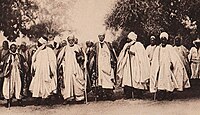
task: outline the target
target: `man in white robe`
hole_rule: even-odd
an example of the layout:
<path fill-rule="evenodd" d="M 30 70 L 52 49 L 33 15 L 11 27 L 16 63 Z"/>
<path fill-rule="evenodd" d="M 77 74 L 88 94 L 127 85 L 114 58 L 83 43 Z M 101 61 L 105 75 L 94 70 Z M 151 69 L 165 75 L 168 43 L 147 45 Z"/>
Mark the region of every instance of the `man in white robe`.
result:
<path fill-rule="evenodd" d="M 32 97 L 36 98 L 36 103 L 34 104 L 38 105 L 40 104 L 41 98 L 46 99 L 48 100 L 50 105 L 51 103 L 51 97 L 55 92 L 56 94 L 57 84 L 57 68 L 56 57 L 54 51 L 50 48 L 46 46 L 47 41 L 48 40 L 44 38 L 40 38 L 38 41 L 38 45 L 39 47 L 34 54 L 32 58 L 32 72 L 33 78 L 30 85 L 29 89 L 32 93 Z"/>
<path fill-rule="evenodd" d="M 191 74 L 191 79 L 200 79 L 200 49 L 199 51 L 200 47 L 200 39 L 196 39 L 198 40 L 193 41 L 193 43 L 195 46 L 196 47 L 192 47 L 190 50 L 190 52 L 188 56 L 189 60 L 189 61 L 191 64 L 191 72 L 192 76 Z"/>
<path fill-rule="evenodd" d="M 147 88 L 147 82 L 149 78 L 149 73 L 150 65 L 148 57 L 146 51 L 144 47 L 141 43 L 136 41 L 137 40 L 137 36 L 134 32 L 130 32 L 128 35 L 128 38 L 132 40 L 130 43 L 125 44 L 125 45 L 120 54 L 118 59 L 117 70 L 117 74 L 122 80 L 122 87 L 124 87 L 125 98 L 127 99 L 132 98 L 141 98 L 143 93 L 142 94 L 142 90 L 146 90 Z M 135 93 L 133 97 L 133 92 L 137 93 L 136 94 Z"/>
<path fill-rule="evenodd" d="M 61 51 L 58 56 L 58 65 L 59 69 L 63 68 L 63 84 L 60 89 L 61 89 L 61 93 L 64 99 L 65 100 L 63 104 L 68 104 L 74 101 L 74 100 L 78 102 L 76 103 L 82 103 L 84 100 L 84 89 L 85 91 L 84 84 L 85 86 L 84 74 L 82 69 L 80 65 L 84 60 L 83 57 L 84 59 L 83 55 L 78 55 L 81 54 L 82 54 L 80 48 L 75 46 L 74 43 L 74 36 L 70 36 L 69 35 L 68 40 L 69 45 L 66 45 Z"/>
<path fill-rule="evenodd" d="M 97 88 L 96 93 L 97 99 L 102 100 L 106 99 L 111 100 L 115 100 L 114 95 L 113 97 L 114 81 L 114 67 L 115 59 L 111 44 L 105 41 L 105 34 L 103 33 L 98 35 L 99 41 L 94 46 L 94 52 L 95 50 L 94 58 L 95 66 L 93 72 L 94 72 L 93 75 L 95 74 L 96 77 L 95 82 L 95 88 Z"/>
<path fill-rule="evenodd" d="M 16 52 L 17 48 L 16 43 L 11 43 L 9 52 L 5 57 L 4 63 L 3 66 L 4 66 L 3 70 L 4 74 L 3 91 L 4 98 L 7 100 L 7 104 L 6 107 L 11 106 L 11 104 L 13 96 L 18 100 L 20 106 L 24 106 L 24 104 L 22 102 L 22 96 L 24 96 L 24 92 L 23 92 L 25 87 L 24 82 L 25 76 L 22 75 L 27 72 L 25 69 L 27 65 L 26 61 L 25 60 L 21 55 Z"/>
<path fill-rule="evenodd" d="M 165 32 L 162 32 L 160 35 L 161 43 L 160 45 L 156 47 L 153 57 L 152 63 L 150 71 L 150 92 L 155 93 L 157 96 L 158 94 L 158 100 L 167 99 L 172 100 L 172 93 L 175 89 L 179 91 L 183 91 L 183 88 L 189 88 L 190 86 L 189 80 L 187 74 L 185 67 L 183 63 L 180 59 L 177 53 L 178 52 L 175 52 L 172 46 L 167 44 L 168 36 L 169 35 Z M 157 94 L 154 92 L 158 92 Z"/>
<path fill-rule="evenodd" d="M 188 77 L 191 73 L 190 66 L 189 64 L 189 60 L 188 57 L 189 53 L 188 49 L 183 45 L 182 44 L 182 38 L 180 36 L 176 36 L 175 39 L 175 44 L 174 48 L 176 52 L 177 52 L 179 57 L 183 63 L 187 71 Z"/>
<path fill-rule="evenodd" d="M 151 45 L 147 46 L 146 50 L 148 57 L 150 61 L 150 66 L 151 64 L 151 63 L 153 56 L 155 50 L 157 45 L 156 44 L 156 40 L 155 36 L 151 36 L 150 39 L 150 44 Z"/>

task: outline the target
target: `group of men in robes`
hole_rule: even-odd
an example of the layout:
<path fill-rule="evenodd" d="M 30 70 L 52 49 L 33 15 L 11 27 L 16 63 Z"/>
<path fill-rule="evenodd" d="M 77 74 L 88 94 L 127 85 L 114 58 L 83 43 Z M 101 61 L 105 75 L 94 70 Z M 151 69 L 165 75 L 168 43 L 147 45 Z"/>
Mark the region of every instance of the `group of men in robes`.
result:
<path fill-rule="evenodd" d="M 125 99 L 136 98 L 142 98 L 145 90 L 149 90 L 150 92 L 155 94 L 154 97 L 161 100 L 167 98 L 171 100 L 173 91 L 182 91 L 186 88 L 190 88 L 189 76 L 191 72 L 193 78 L 199 78 L 200 68 L 200 55 L 199 51 L 200 45 L 200 40 L 198 39 L 194 41 L 195 47 L 191 48 L 190 53 L 181 43 L 181 37 L 177 36 L 175 39 L 175 45 L 173 46 L 169 44 L 169 35 L 165 32 L 160 33 L 160 40 L 159 45 L 155 36 L 150 36 L 150 45 L 145 49 L 144 45 L 136 39 L 139 37 L 134 32 L 130 32 L 127 36 L 129 42 L 124 45 L 118 57 L 116 51 L 111 44 L 105 40 L 105 34 L 98 34 L 98 42 L 94 43 L 87 41 L 86 44 L 87 48 L 85 49 L 80 45 L 78 43 L 78 39 L 73 35 L 64 40 L 60 43 L 53 42 L 49 42 L 47 37 L 41 37 L 38 41 L 37 45 L 31 47 L 28 52 L 26 48 L 26 43 L 22 43 L 18 51 L 16 43 L 10 43 L 9 45 L 7 41 L 3 41 L 3 46 L 0 52 L 0 97 L 7 99 L 7 107 L 10 106 L 13 96 L 17 99 L 20 105 L 24 106 L 22 99 L 31 94 L 35 99 L 35 104 L 39 106 L 44 98 L 47 104 L 51 104 L 52 98 L 56 93 L 64 99 L 63 105 L 68 104 L 73 102 L 82 103 L 87 99 L 87 95 L 89 92 L 93 92 L 95 99 L 100 100 L 104 99 L 115 100 L 114 89 L 117 84 L 123 87 L 124 95 Z"/>

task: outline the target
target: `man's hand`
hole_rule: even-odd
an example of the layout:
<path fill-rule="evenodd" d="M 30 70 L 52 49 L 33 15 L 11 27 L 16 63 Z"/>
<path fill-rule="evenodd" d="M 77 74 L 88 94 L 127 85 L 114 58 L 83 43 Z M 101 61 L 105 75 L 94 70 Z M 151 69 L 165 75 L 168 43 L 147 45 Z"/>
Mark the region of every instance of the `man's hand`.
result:
<path fill-rule="evenodd" d="M 111 81 L 115 84 L 113 85 L 116 85 L 116 83 L 114 79 L 112 77 Z"/>
<path fill-rule="evenodd" d="M 128 52 L 131 56 L 132 55 L 135 56 L 135 52 L 130 51 L 129 49 Z"/>
<path fill-rule="evenodd" d="M 54 75 L 52 71 L 50 71 L 50 78 L 52 79 Z"/>

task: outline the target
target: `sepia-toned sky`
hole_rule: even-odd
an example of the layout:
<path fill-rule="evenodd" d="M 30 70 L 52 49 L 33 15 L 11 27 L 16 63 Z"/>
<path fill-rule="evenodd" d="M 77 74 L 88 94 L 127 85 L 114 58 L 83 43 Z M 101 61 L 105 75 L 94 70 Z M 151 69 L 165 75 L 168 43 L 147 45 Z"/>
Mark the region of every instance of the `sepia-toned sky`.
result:
<path fill-rule="evenodd" d="M 74 30 L 74 34 L 81 40 L 78 41 L 82 42 L 84 42 L 87 40 L 97 41 L 97 35 L 105 31 L 105 27 L 103 26 L 106 14 L 107 14 L 112 11 L 111 10 L 116 0 L 73 0 L 75 1 L 70 7 L 67 3 L 71 0 L 56 0 L 56 3 L 48 3 L 52 1 L 50 0 L 37 0 L 40 5 L 43 5 L 40 7 L 50 7 L 51 8 L 46 8 L 51 12 L 54 12 L 55 15 L 57 13 L 59 19 L 57 20 L 60 25 L 66 25 L 66 27 L 70 27 Z M 56 4 L 58 4 L 61 3 L 61 8 L 56 8 L 50 9 Z M 0 43 L 2 42 L 3 38 L 2 34 L 1 36 L 0 34 Z M 66 30 L 68 29 L 70 28 L 66 28 Z"/>

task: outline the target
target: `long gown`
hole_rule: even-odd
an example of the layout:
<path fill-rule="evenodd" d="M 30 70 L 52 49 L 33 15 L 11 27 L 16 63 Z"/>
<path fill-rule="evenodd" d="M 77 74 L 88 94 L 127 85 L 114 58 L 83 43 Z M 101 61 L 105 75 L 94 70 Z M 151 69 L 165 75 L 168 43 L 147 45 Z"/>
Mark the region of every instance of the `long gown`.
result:
<path fill-rule="evenodd" d="M 57 76 L 56 67 L 57 69 L 56 57 L 54 51 L 48 47 L 44 48 L 42 45 L 35 53 L 32 58 L 32 68 L 35 72 L 35 74 L 31 82 L 29 90 L 33 93 L 32 97 L 39 97 L 46 98 L 51 95 L 52 95 L 52 93 L 56 91 L 57 87 Z M 53 76 L 51 78 L 50 75 L 52 72 Z"/>
<path fill-rule="evenodd" d="M 63 77 L 64 87 L 61 88 L 61 94 L 63 95 L 64 99 L 68 99 L 70 100 L 75 98 L 77 100 L 75 101 L 80 101 L 84 99 L 84 87 L 85 83 L 83 70 L 82 70 L 77 62 L 76 57 L 75 51 L 78 52 L 80 51 L 79 47 L 73 46 L 74 47 L 66 46 L 65 46 L 59 54 L 58 57 L 58 63 L 60 63 L 63 67 Z"/>

